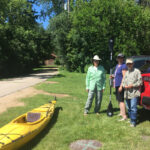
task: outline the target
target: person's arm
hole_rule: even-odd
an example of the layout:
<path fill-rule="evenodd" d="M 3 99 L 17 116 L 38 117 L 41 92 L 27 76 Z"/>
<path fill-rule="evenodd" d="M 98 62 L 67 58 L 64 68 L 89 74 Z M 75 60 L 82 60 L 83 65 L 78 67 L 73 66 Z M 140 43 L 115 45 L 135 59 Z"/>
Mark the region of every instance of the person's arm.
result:
<path fill-rule="evenodd" d="M 90 79 L 90 73 L 89 68 L 86 76 L 86 91 L 88 92 L 89 91 Z"/>
<path fill-rule="evenodd" d="M 122 82 L 122 88 L 126 87 L 125 86 L 125 82 L 126 74 L 125 74 L 123 79 Z"/>
<path fill-rule="evenodd" d="M 123 76 L 119 89 L 118 89 L 120 93 L 122 91 L 124 78 L 127 70 L 122 70 L 122 74 Z"/>
<path fill-rule="evenodd" d="M 106 86 L 106 72 L 104 68 L 103 67 L 103 72 L 102 76 L 103 86 L 102 85 L 103 92 Z"/>

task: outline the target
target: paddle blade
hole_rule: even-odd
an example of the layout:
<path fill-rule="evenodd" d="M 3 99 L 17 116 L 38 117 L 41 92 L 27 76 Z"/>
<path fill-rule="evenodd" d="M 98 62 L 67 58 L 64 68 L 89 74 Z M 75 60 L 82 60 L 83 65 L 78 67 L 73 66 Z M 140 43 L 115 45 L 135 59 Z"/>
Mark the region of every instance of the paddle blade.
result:
<path fill-rule="evenodd" d="M 107 112 L 107 116 L 112 117 L 113 115 L 113 106 L 111 102 L 111 100 L 108 105 Z"/>

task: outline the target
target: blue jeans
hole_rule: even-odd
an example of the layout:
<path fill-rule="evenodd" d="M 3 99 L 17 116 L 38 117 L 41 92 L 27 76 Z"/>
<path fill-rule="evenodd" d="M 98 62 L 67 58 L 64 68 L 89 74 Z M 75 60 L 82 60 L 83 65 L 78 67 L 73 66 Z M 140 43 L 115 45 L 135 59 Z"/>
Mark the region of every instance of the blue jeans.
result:
<path fill-rule="evenodd" d="M 88 113 L 88 112 L 90 109 L 91 108 L 94 96 L 96 93 L 95 104 L 94 112 L 97 113 L 100 111 L 101 104 L 102 100 L 102 96 L 103 94 L 102 90 L 100 91 L 99 92 L 96 88 L 95 90 L 91 91 L 93 90 L 89 90 L 88 95 L 87 101 L 85 105 L 85 108 L 84 113 Z"/>
<path fill-rule="evenodd" d="M 128 110 L 128 114 L 131 121 L 130 122 L 135 125 L 136 125 L 137 115 L 137 105 L 138 97 L 134 97 L 136 98 L 128 99 L 126 101 L 126 106 Z"/>

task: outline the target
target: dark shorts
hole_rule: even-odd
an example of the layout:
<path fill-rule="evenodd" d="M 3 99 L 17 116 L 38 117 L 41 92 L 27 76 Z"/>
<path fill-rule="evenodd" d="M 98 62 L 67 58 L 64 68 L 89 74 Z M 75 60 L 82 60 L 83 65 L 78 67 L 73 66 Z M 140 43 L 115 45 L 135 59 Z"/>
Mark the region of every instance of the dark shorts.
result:
<path fill-rule="evenodd" d="M 116 98 L 118 101 L 119 102 L 124 102 L 124 89 L 120 92 L 118 91 L 119 87 L 114 88 L 116 89 Z"/>

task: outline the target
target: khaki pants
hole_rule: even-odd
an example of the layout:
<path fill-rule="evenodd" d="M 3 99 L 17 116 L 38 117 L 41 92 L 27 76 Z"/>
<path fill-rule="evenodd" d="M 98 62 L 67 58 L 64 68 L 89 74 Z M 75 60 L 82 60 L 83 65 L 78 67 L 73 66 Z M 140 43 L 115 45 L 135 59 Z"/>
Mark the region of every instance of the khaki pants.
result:
<path fill-rule="evenodd" d="M 102 100 L 103 93 L 101 89 L 101 91 L 98 91 L 96 88 L 94 91 L 90 90 L 89 89 L 87 101 L 85 105 L 85 108 L 84 113 L 88 113 L 88 112 L 90 109 L 91 108 L 94 96 L 95 95 L 96 95 L 95 100 L 95 105 L 94 112 L 97 113 L 100 111 L 101 104 Z"/>

